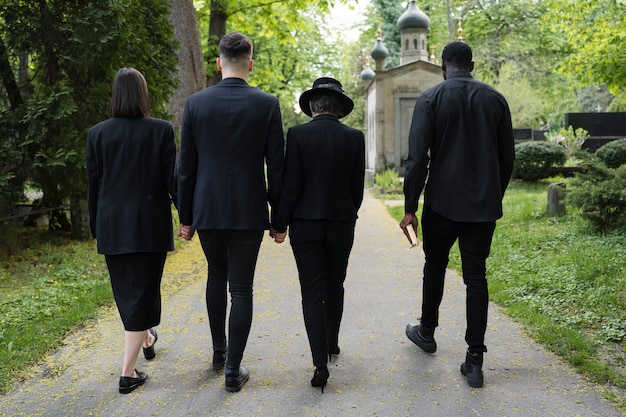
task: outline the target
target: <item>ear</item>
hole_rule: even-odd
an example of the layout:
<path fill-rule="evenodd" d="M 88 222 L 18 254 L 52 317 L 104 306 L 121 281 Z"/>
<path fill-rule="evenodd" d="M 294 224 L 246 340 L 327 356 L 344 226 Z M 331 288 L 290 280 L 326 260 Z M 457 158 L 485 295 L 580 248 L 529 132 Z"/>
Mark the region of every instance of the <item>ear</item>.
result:
<path fill-rule="evenodd" d="M 472 72 L 474 68 L 474 62 L 472 62 L 474 61 L 470 62 L 469 71 L 470 72 Z"/>
<path fill-rule="evenodd" d="M 221 73 L 222 69 L 220 57 L 217 57 L 216 60 L 216 64 L 218 71 L 220 71 Z"/>
<path fill-rule="evenodd" d="M 248 72 L 252 72 L 254 64 L 254 60 L 252 58 L 249 63 Z"/>

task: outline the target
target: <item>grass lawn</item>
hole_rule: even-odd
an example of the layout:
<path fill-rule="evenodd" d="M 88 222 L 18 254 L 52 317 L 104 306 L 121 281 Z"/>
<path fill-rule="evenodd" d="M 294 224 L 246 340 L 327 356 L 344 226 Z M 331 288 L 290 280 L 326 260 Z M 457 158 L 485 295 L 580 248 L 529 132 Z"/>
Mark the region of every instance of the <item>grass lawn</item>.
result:
<path fill-rule="evenodd" d="M 626 230 L 615 230 L 601 235 L 594 232 L 573 210 L 561 217 L 551 217 L 546 214 L 547 192 L 548 182 L 532 183 L 512 182 L 504 198 L 504 217 L 498 221 L 487 269 L 491 299 L 504 308 L 507 313 L 523 324 L 528 335 L 559 355 L 574 366 L 589 379 L 603 386 L 607 397 L 624 410 L 626 403 Z M 450 258 L 450 267 L 460 271 L 460 257 L 456 245 Z M 403 207 L 391 207 L 390 212 L 399 221 L 403 215 Z"/>

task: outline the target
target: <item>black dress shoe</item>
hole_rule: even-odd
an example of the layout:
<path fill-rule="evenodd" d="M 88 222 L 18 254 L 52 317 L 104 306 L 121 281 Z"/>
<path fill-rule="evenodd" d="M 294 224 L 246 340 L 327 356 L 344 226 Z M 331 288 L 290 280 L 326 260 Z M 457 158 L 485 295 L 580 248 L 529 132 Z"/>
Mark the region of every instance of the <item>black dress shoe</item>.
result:
<path fill-rule="evenodd" d="M 421 326 L 410 323 L 406 327 L 406 334 L 409 339 L 419 347 L 423 350 L 428 353 L 432 353 L 436 352 L 437 346 L 434 337 L 431 335 L 426 335 Z"/>
<path fill-rule="evenodd" d="M 155 329 L 150 327 L 149 332 L 153 335 L 154 339 L 152 343 L 149 347 L 145 348 L 143 348 L 143 353 L 146 360 L 150 360 L 154 359 L 156 355 L 155 351 L 154 346 L 158 339 L 158 335 Z"/>
<path fill-rule="evenodd" d="M 475 388 L 479 388 L 483 386 L 484 379 L 482 370 L 483 358 L 483 353 L 472 353 L 468 351 L 466 354 L 466 360 L 461 365 L 460 370 L 462 374 L 466 377 L 469 386 Z"/>
<path fill-rule="evenodd" d="M 227 392 L 239 392 L 243 386 L 249 379 L 250 374 L 246 367 L 240 366 L 238 374 L 226 374 L 225 388 Z"/>
<path fill-rule="evenodd" d="M 119 383 L 119 393 L 126 394 L 130 393 L 136 388 L 142 385 L 146 382 L 148 378 L 148 374 L 146 372 L 142 372 L 135 369 L 135 371 L 138 376 L 138 378 L 121 376 Z"/>

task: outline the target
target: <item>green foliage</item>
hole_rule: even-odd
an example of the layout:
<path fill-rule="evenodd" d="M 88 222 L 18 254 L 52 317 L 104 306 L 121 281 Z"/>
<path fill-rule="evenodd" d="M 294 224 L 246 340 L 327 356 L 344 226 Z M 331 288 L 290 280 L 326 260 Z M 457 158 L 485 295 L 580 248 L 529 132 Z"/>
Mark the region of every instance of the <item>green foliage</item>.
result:
<path fill-rule="evenodd" d="M 572 158 L 573 154 L 580 150 L 582 145 L 589 136 L 588 131 L 582 128 L 578 128 L 574 130 L 571 125 L 566 128 L 562 128 L 556 131 L 550 131 L 546 136 L 549 141 L 565 148 L 568 158 Z"/>
<path fill-rule="evenodd" d="M 626 225 L 626 164 L 615 169 L 609 168 L 596 156 L 582 151 L 578 156 L 582 160 L 584 172 L 577 174 L 568 187 L 566 198 L 567 203 L 578 208 L 582 217 L 588 220 L 597 230 L 604 231 L 617 227 L 622 227 Z"/>
<path fill-rule="evenodd" d="M 559 66 L 560 71 L 576 77 L 583 86 L 600 82 L 605 84 L 613 95 L 618 96 L 623 94 L 623 81 L 626 77 L 626 67 L 622 64 L 626 59 L 626 50 L 622 47 L 626 41 L 626 33 L 623 29 L 626 24 L 626 6 L 623 1 L 613 0 L 590 2 L 582 2 L 575 0 L 550 0 L 546 2 L 547 10 L 541 19 L 547 32 L 564 34 L 567 41 L 566 47 L 571 53 L 564 56 Z"/>
<path fill-rule="evenodd" d="M 615 140 L 600 147 L 595 153 L 604 163 L 607 167 L 612 168 L 616 168 L 622 165 L 626 164 L 626 138 Z"/>
<path fill-rule="evenodd" d="M 532 141 L 520 143 L 515 146 L 516 155 L 512 174 L 513 178 L 517 178 L 526 181 L 534 182 L 550 176 L 552 167 L 561 166 L 566 162 L 567 157 L 565 148 L 554 143 L 545 141 Z"/>
<path fill-rule="evenodd" d="M 400 181 L 398 172 L 393 169 L 389 168 L 379 173 L 375 173 L 375 184 L 379 187 L 381 192 L 385 194 L 397 194 L 402 192 L 402 182 Z"/>
<path fill-rule="evenodd" d="M 2 74 L 4 82 L 15 81 L 19 62 L 25 55 L 29 60 L 29 68 L 22 83 L 27 85 L 20 91 L 23 104 L 17 108 L 7 109 L 5 102 L 0 102 L 0 111 L 12 113 L 11 124 L 1 127 L 11 134 L 0 138 L 3 147 L 10 147 L 20 163 L 12 168 L 12 173 L 21 181 L 32 179 L 44 192 L 44 199 L 49 206 L 57 205 L 69 198 L 86 195 L 86 176 L 84 172 L 84 148 L 87 129 L 92 125 L 106 118 L 113 78 L 119 67 L 132 66 L 142 71 L 148 83 L 153 116 L 164 117 L 169 95 L 175 86 L 173 75 L 176 69 L 175 43 L 173 39 L 173 29 L 168 22 L 169 3 L 158 0 L 101 2 L 90 3 L 88 7 L 77 7 L 73 0 L 29 2 L 18 0 L 6 0 L 0 5 L 0 32 L 6 47 L 6 59 L 13 70 Z M 14 142 L 5 141 L 4 137 L 17 138 Z"/>

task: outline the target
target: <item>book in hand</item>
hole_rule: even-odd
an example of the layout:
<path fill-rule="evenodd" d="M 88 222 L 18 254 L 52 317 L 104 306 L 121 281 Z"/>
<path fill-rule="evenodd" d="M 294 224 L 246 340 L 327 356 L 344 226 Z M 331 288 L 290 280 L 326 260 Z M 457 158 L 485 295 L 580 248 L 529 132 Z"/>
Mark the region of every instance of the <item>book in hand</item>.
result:
<path fill-rule="evenodd" d="M 404 232 L 411 245 L 410 248 L 417 246 L 419 242 L 414 229 L 412 225 L 410 225 L 410 224 L 402 228 Z"/>

